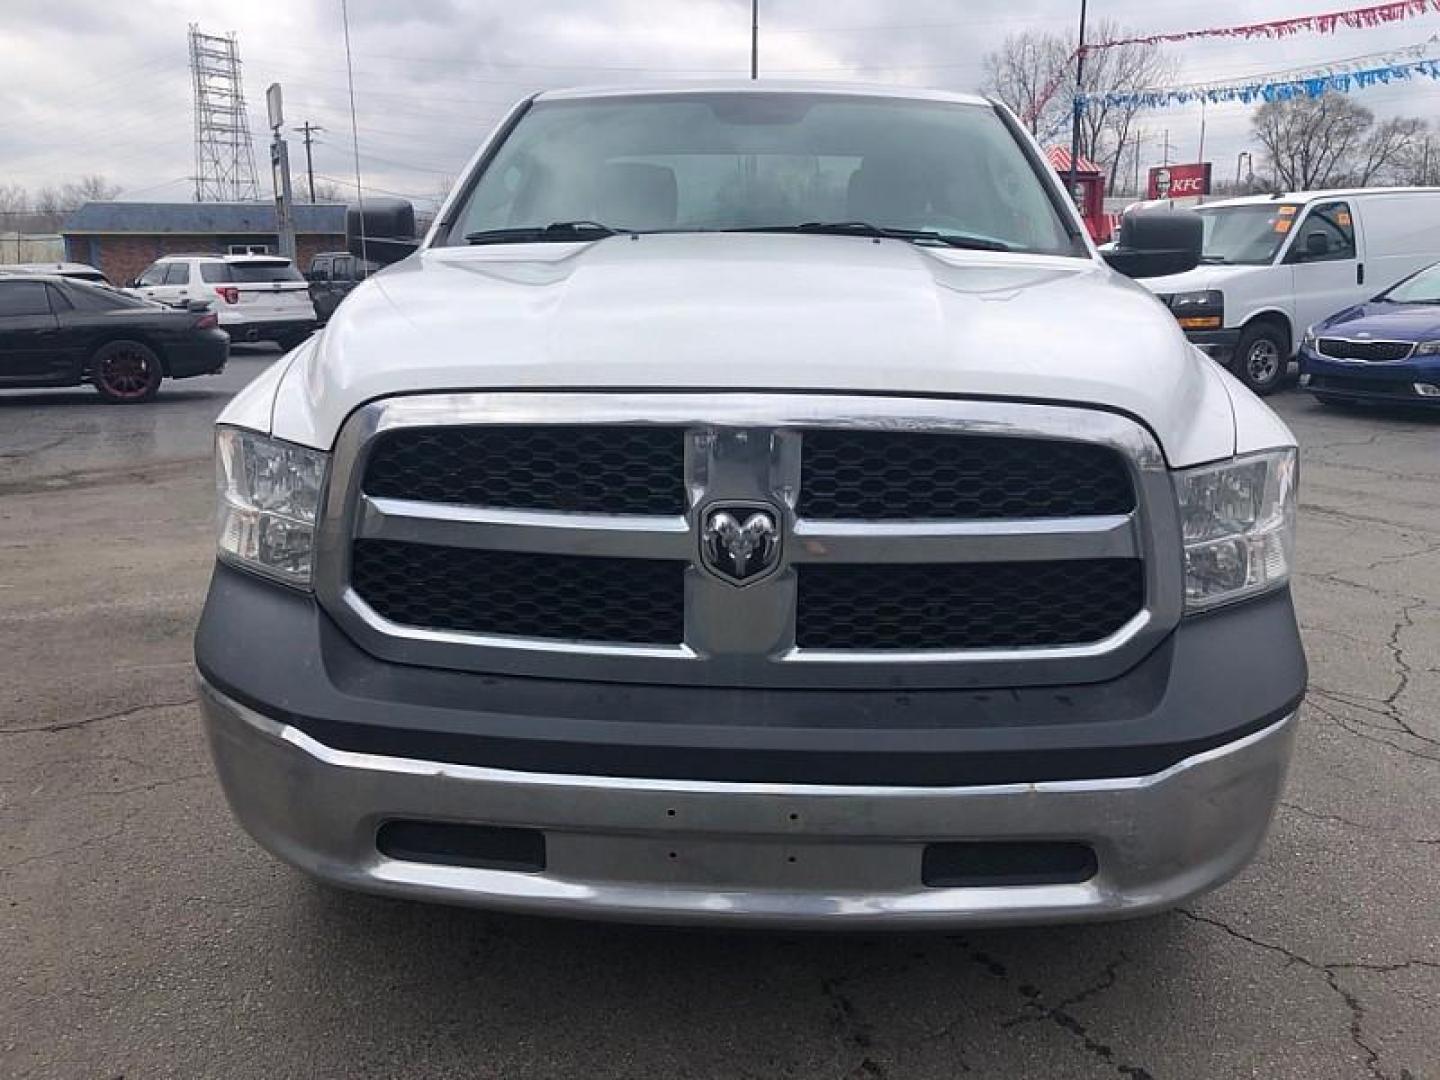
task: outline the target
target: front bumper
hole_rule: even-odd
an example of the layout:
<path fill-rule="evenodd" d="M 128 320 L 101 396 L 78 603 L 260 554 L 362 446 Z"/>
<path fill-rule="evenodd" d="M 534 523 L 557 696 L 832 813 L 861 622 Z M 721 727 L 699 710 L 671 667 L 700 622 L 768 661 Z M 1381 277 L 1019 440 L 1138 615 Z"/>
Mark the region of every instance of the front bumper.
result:
<path fill-rule="evenodd" d="M 1311 392 L 1329 397 L 1347 400 L 1440 407 L 1440 396 L 1426 396 L 1415 390 L 1416 383 L 1440 388 L 1440 356 L 1396 362 L 1340 362 L 1321 356 L 1307 347 L 1300 350 L 1301 386 Z"/>
<path fill-rule="evenodd" d="M 804 927 L 918 926 L 1041 923 L 1135 916 L 1171 906 L 1223 882 L 1245 865 L 1262 840 L 1282 786 L 1294 738 L 1294 714 L 1227 744 L 1193 755 L 1157 773 L 1137 777 L 941 787 L 750 783 L 536 773 L 341 750 L 236 701 L 201 679 L 201 702 L 220 779 L 237 818 L 263 847 L 316 878 L 364 891 L 513 911 L 653 922 L 721 922 Z M 1094 849 L 1097 870 L 1088 880 L 1059 884 L 928 887 L 921 878 L 925 845 L 956 840 L 1079 841 Z M 387 856 L 376 845 L 380 826 L 394 819 L 523 828 L 544 833 L 544 866 L 528 871 L 442 864 Z"/>
<path fill-rule="evenodd" d="M 1240 335 L 1240 329 L 1220 329 L 1218 330 L 1184 330 L 1187 340 L 1212 359 L 1223 364 L 1228 364 L 1232 358 Z"/>

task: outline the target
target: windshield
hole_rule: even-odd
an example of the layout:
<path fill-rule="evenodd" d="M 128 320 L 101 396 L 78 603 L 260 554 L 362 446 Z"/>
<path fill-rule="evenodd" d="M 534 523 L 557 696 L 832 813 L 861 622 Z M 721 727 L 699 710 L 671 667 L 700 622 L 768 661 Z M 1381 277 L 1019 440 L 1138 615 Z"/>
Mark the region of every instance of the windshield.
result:
<path fill-rule="evenodd" d="M 1296 219 L 1298 208 L 1295 204 L 1267 203 L 1219 208 L 1198 208 L 1204 227 L 1202 262 L 1218 264 L 1270 264 Z"/>
<path fill-rule="evenodd" d="M 1440 264 L 1434 264 L 1407 278 L 1380 295 L 1379 299 L 1395 303 L 1409 303 L 1440 304 Z"/>
<path fill-rule="evenodd" d="M 623 231 L 711 231 L 783 228 L 816 223 L 861 223 L 887 230 L 918 231 L 977 240 L 997 248 L 1063 254 L 1080 254 L 1022 148 L 994 110 L 986 106 L 818 94 L 746 92 L 614 97 L 538 102 L 521 119 L 469 194 L 448 232 L 448 243 L 462 244 L 467 236 L 568 225 L 550 235 L 558 240 L 605 228 Z"/>

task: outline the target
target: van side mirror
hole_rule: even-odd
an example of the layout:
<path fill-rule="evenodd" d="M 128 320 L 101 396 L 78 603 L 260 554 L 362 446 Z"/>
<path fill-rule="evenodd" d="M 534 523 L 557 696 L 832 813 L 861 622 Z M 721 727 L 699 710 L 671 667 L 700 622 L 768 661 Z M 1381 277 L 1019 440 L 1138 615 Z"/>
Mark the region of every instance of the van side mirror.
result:
<path fill-rule="evenodd" d="M 346 208 L 346 250 L 358 258 L 364 258 L 383 266 L 397 262 L 413 253 L 418 247 L 414 209 L 411 203 L 403 199 L 374 197 L 366 200 L 363 206 L 353 203 Z"/>
<path fill-rule="evenodd" d="M 1323 231 L 1313 231 L 1306 234 L 1304 252 L 1306 258 L 1323 258 L 1329 254 L 1329 238 Z"/>
<path fill-rule="evenodd" d="M 1203 247 L 1203 222 L 1199 215 L 1187 210 L 1143 210 L 1126 214 L 1122 219 L 1115 248 L 1103 255 L 1108 264 L 1118 272 L 1132 278 L 1154 277 L 1186 272 L 1199 264 Z"/>

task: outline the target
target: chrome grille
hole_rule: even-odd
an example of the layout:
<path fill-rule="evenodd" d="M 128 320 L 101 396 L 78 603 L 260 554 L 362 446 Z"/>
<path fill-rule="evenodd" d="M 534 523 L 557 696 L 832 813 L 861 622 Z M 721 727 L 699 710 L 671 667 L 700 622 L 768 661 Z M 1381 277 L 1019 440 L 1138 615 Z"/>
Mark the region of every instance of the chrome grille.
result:
<path fill-rule="evenodd" d="M 802 395 L 481 393 L 400 398 L 365 406 L 341 430 L 322 524 L 316 583 L 318 597 L 352 637 L 378 656 L 409 663 L 558 678 L 777 687 L 1019 685 L 1113 678 L 1138 660 L 1179 620 L 1179 530 L 1167 468 L 1150 434 L 1134 421 L 1100 411 L 1015 403 Z M 715 510 L 734 508 L 742 521 L 758 508 L 772 517 L 778 530 L 774 565 L 750 581 L 728 578 L 707 565 L 699 531 Z M 547 443 L 534 460 L 511 460 L 513 474 L 550 477 L 528 489 L 511 476 L 502 484 L 467 462 L 483 446 L 525 446 L 537 431 Z M 905 472 L 867 491 L 863 477 L 838 474 L 891 453 Z M 612 500 L 591 486 L 581 501 L 553 477 L 608 474 L 617 485 Z M 662 500 L 651 503 L 634 480 L 638 458 Z M 401 445 L 408 447 L 403 483 L 391 469 Z M 985 461 L 1001 463 L 1002 484 L 985 472 Z M 426 466 L 436 446 L 443 466 Z"/>
<path fill-rule="evenodd" d="M 1370 362 L 1391 362 L 1406 359 L 1414 349 L 1414 343 L 1401 341 L 1377 340 L 1363 340 L 1323 337 L 1317 340 L 1317 350 L 1321 355 L 1331 358 Z"/>

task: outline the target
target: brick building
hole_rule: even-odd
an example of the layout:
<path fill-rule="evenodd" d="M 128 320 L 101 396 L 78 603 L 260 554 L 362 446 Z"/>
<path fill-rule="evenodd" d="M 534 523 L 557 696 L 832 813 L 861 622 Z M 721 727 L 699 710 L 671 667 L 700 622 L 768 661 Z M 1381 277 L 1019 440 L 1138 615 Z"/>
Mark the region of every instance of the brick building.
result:
<path fill-rule="evenodd" d="M 113 283 L 124 284 L 139 275 L 155 259 L 166 254 L 277 253 L 278 242 L 275 206 L 268 203 L 186 203 L 88 202 L 70 214 L 61 227 L 67 260 L 94 265 Z M 341 204 L 299 204 L 294 207 L 299 269 L 303 272 L 316 252 L 344 249 L 345 206 Z"/>

